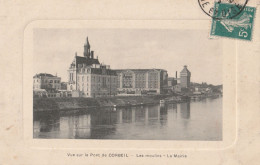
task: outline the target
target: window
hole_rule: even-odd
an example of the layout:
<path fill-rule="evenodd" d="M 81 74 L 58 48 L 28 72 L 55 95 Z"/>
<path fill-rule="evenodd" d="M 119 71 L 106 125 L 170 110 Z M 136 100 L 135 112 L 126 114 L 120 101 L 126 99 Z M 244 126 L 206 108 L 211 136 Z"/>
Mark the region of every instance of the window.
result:
<path fill-rule="evenodd" d="M 53 83 L 53 80 L 49 80 L 50 83 Z"/>
<path fill-rule="evenodd" d="M 72 82 L 73 80 L 73 75 L 74 74 L 70 73 L 71 79 Z"/>

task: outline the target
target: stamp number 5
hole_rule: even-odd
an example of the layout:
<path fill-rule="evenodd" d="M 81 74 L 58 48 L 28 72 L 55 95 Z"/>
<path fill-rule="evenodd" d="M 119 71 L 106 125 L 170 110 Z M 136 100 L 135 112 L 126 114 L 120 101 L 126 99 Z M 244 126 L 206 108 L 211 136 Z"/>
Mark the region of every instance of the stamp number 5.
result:
<path fill-rule="evenodd" d="M 240 29 L 239 34 L 239 36 L 246 38 L 248 35 L 249 34 L 245 31 L 243 30 L 245 29 Z"/>

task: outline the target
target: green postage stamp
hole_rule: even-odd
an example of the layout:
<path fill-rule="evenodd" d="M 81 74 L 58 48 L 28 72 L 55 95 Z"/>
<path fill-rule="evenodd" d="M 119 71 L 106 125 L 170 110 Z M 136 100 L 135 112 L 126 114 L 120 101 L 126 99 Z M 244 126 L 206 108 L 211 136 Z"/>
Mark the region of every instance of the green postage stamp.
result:
<path fill-rule="evenodd" d="M 215 9 L 214 13 L 215 17 L 213 17 L 212 22 L 210 35 L 213 36 L 218 36 L 232 38 L 246 40 L 252 40 L 252 36 L 253 24 L 256 10 L 257 9 L 253 7 L 249 7 L 245 6 L 236 17 L 229 17 L 230 14 L 231 16 L 233 11 L 234 13 L 237 6 L 236 6 L 232 4 L 219 3 L 215 3 Z"/>

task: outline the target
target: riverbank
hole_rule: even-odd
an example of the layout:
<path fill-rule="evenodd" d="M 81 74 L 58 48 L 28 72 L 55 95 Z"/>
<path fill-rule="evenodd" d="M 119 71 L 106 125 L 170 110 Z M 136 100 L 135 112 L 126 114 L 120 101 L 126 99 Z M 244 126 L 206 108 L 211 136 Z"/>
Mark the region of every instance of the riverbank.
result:
<path fill-rule="evenodd" d="M 169 95 L 158 95 L 154 96 L 122 96 L 118 97 L 96 98 L 45 98 L 34 98 L 33 105 L 33 112 L 53 111 L 77 109 L 86 109 L 98 107 L 112 107 L 117 106 L 115 107 L 134 106 L 152 104 L 157 104 L 161 101 L 159 100 L 169 97 Z"/>

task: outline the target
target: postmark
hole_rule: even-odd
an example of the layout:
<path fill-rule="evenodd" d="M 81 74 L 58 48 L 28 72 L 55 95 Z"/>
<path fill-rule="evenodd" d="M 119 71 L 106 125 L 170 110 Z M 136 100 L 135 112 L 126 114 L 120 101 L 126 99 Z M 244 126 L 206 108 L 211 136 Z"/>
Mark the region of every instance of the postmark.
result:
<path fill-rule="evenodd" d="M 232 38 L 246 40 L 252 40 L 252 35 L 253 25 L 256 9 L 257 8 L 246 6 L 239 15 L 238 14 L 235 18 L 231 18 L 229 17 L 223 18 L 222 14 L 223 13 L 219 12 L 216 13 L 216 17 L 221 18 L 221 17 L 224 19 L 217 19 L 213 18 L 212 21 L 210 35 L 212 36 L 216 36 Z M 233 4 L 217 3 L 215 3 L 215 7 L 216 11 L 223 11 L 228 8 L 232 8 Z"/>
<path fill-rule="evenodd" d="M 231 19 L 234 18 L 240 14 L 246 6 L 248 0 L 198 0 L 200 7 L 204 13 L 211 17 L 215 19 L 223 19 L 227 18 Z M 215 4 L 231 4 L 223 8 L 216 8 Z"/>

